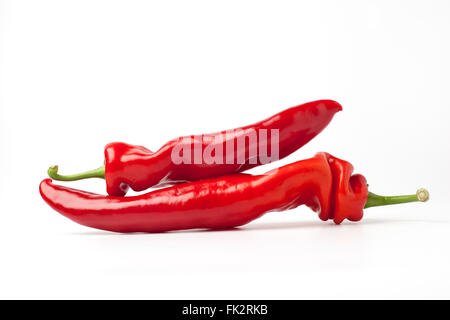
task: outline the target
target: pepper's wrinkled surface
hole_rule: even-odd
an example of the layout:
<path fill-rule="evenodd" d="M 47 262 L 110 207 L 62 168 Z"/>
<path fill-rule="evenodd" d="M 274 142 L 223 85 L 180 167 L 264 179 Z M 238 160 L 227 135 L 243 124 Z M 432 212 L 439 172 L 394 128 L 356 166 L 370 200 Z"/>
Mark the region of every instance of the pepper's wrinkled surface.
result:
<path fill-rule="evenodd" d="M 258 132 L 265 128 L 268 132 L 267 150 L 271 151 L 270 129 L 279 129 L 279 159 L 283 158 L 300 148 L 312 139 L 326 127 L 336 112 L 343 110 L 340 104 L 331 100 L 318 100 L 287 109 L 267 119 L 245 127 L 206 135 L 198 142 L 194 136 L 182 137 L 168 142 L 157 151 L 153 152 L 141 146 L 137 146 L 119 142 L 107 144 L 105 148 L 105 176 L 108 194 L 114 196 L 124 196 L 130 186 L 134 191 L 141 191 L 151 187 L 198 180 L 241 172 L 261 164 L 260 158 L 254 164 L 249 161 L 249 149 L 258 148 L 257 141 L 252 145 L 243 146 L 245 150 L 238 150 L 238 138 L 252 131 Z M 194 162 L 188 163 L 174 164 L 171 157 L 173 149 L 181 144 L 187 144 L 188 149 L 194 149 L 194 143 L 200 143 L 202 151 L 207 147 L 214 149 L 216 145 L 220 144 L 223 151 L 223 163 L 206 164 L 203 160 L 199 165 Z M 233 145 L 234 153 L 231 161 L 226 161 L 226 144 Z M 240 153 L 245 154 L 244 164 L 237 158 Z M 219 140 L 215 138 L 222 137 L 227 133 L 226 139 Z"/>
<path fill-rule="evenodd" d="M 322 220 L 333 219 L 338 225 L 346 218 L 353 221 L 360 220 L 368 192 L 364 177 L 360 175 L 351 175 L 352 165 L 326 153 L 319 153 L 312 158 L 296 162 L 259 175 L 237 174 L 182 184 L 150 192 L 139 196 L 125 197 L 104 196 L 56 185 L 49 179 L 43 180 L 40 185 L 40 192 L 44 200 L 56 211 L 80 224 L 99 229 L 120 232 L 161 232 L 173 230 L 200 228 L 216 229 L 237 227 L 245 224 L 270 211 L 279 211 L 291 209 L 303 204 L 317 212 Z"/>
<path fill-rule="evenodd" d="M 322 153 L 327 159 L 333 176 L 332 187 L 332 198 L 330 202 L 332 207 L 327 216 L 324 211 L 320 213 L 319 217 L 323 220 L 333 219 L 336 224 L 340 224 L 343 220 L 347 219 L 351 221 L 358 221 L 362 219 L 363 215 L 363 210 L 368 198 L 368 190 L 366 178 L 359 174 L 352 174 L 353 170 L 353 166 L 348 162 L 337 158 L 327 153 Z"/>

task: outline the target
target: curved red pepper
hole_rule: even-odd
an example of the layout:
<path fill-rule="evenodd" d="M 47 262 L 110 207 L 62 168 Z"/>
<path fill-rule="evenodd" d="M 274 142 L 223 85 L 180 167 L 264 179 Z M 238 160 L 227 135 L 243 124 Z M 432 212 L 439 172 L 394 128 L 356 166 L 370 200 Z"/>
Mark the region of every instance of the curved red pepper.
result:
<path fill-rule="evenodd" d="M 105 166 L 84 174 L 69 176 L 58 176 L 56 166 L 49 169 L 49 176 L 56 180 L 74 180 L 87 177 L 104 177 L 106 181 L 107 193 L 114 196 L 124 196 L 130 187 L 136 191 L 141 191 L 151 187 L 193 181 L 230 174 L 237 173 L 262 164 L 261 158 L 256 159 L 256 163 L 251 162 L 249 149 L 256 148 L 266 148 L 269 154 L 271 149 L 271 142 L 270 135 L 271 129 L 277 129 L 279 136 L 279 159 L 283 158 L 300 148 L 312 139 L 326 127 L 336 112 L 343 110 L 340 104 L 331 100 L 318 100 L 287 109 L 267 119 L 248 126 L 201 136 L 190 136 L 178 138 L 168 142 L 157 151 L 153 152 L 144 147 L 118 142 L 108 144 L 105 148 Z M 223 150 L 222 163 L 215 163 L 207 164 L 203 161 L 195 164 L 193 153 L 191 163 L 175 164 L 172 159 L 172 152 L 176 146 L 184 146 L 190 150 L 194 150 L 194 142 L 198 143 L 203 151 L 207 147 L 214 149 L 214 146 L 219 146 Z M 238 150 L 238 138 L 247 134 L 251 131 L 259 133 L 261 129 L 267 129 L 267 145 L 262 145 L 257 142 Z M 234 149 L 233 156 L 227 162 L 227 145 L 233 145 Z M 244 161 L 239 161 L 238 156 L 241 152 L 245 154 Z M 225 137 L 222 141 L 215 139 Z"/>
<path fill-rule="evenodd" d="M 346 218 L 353 221 L 361 220 L 363 208 L 368 196 L 367 188 L 364 177 L 357 175 L 351 175 L 352 165 L 326 153 L 318 153 L 315 157 L 290 164 L 260 175 L 239 174 L 182 184 L 131 197 L 122 197 L 104 196 L 52 184 L 50 179 L 43 180 L 40 185 L 40 192 L 44 200 L 54 209 L 77 223 L 94 228 L 119 232 L 159 232 L 184 229 L 201 228 L 217 229 L 241 226 L 270 211 L 279 211 L 291 209 L 304 204 L 319 213 L 319 217 L 323 220 L 333 219 L 338 225 Z"/>

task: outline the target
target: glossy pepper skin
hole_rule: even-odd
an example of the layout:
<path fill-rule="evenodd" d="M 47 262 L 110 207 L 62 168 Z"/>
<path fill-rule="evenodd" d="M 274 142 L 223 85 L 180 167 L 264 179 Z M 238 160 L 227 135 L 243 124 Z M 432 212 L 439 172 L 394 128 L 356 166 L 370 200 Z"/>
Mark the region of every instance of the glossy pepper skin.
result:
<path fill-rule="evenodd" d="M 118 232 L 160 232 L 195 228 L 218 229 L 237 227 L 246 224 L 267 212 L 288 210 L 304 204 L 319 214 L 320 219 L 325 220 L 332 219 L 337 225 L 345 219 L 356 221 L 361 219 L 368 192 L 365 178 L 360 175 L 352 175 L 352 166 L 347 162 L 334 157 L 326 153 L 319 153 L 312 158 L 293 163 L 268 172 L 262 175 L 237 174 L 177 185 L 138 196 L 126 197 L 105 196 L 56 185 L 49 179 L 43 180 L 40 185 L 41 196 L 52 208 L 68 218 L 82 225 L 99 229 Z"/>
<path fill-rule="evenodd" d="M 151 187 L 194 181 L 241 172 L 262 164 L 259 158 L 257 163 L 249 163 L 249 150 L 253 147 L 249 146 L 240 152 L 245 152 L 245 164 L 236 159 L 239 153 L 237 141 L 240 135 L 244 135 L 253 130 L 258 131 L 265 128 L 269 133 L 271 129 L 279 129 L 279 159 L 283 158 L 297 150 L 311 140 L 325 128 L 336 113 L 342 109 L 340 104 L 332 100 L 318 100 L 287 109 L 267 119 L 248 126 L 206 135 L 200 141 L 196 141 L 199 136 L 190 136 L 178 138 L 168 142 L 157 151 L 153 152 L 144 147 L 118 142 L 108 144 L 105 148 L 105 177 L 108 194 L 114 196 L 124 196 L 129 188 L 139 192 Z M 173 149 L 181 144 L 187 144 L 189 149 L 193 149 L 195 142 L 201 143 L 203 151 L 207 146 L 212 147 L 217 144 L 222 144 L 223 158 L 222 163 L 206 164 L 203 162 L 197 165 L 193 159 L 190 163 L 175 164 L 171 158 Z M 226 143 L 233 144 L 234 148 L 234 157 L 232 161 L 226 161 Z M 271 151 L 271 141 L 268 136 L 267 150 Z M 215 138 L 222 137 L 228 132 L 226 138 L 220 141 Z"/>

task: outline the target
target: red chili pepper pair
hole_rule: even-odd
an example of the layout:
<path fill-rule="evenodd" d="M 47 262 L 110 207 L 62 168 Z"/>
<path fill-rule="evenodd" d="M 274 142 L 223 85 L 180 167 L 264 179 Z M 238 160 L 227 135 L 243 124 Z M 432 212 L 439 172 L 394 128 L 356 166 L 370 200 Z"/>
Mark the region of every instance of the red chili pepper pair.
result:
<path fill-rule="evenodd" d="M 246 151 L 243 163 L 237 163 L 239 151 L 236 141 L 250 130 L 269 129 L 279 129 L 279 157 L 283 158 L 304 145 L 321 131 L 341 108 L 338 103 L 330 100 L 320 100 L 288 109 L 266 120 L 237 130 L 224 141 L 215 142 L 214 138 L 225 132 L 209 135 L 207 139 L 202 141 L 202 147 L 215 146 L 226 147 L 227 142 L 233 142 L 234 150 L 232 161 L 219 163 L 185 163 L 177 165 L 173 163 L 171 156 L 180 143 L 187 143 L 187 149 L 192 149 L 194 141 L 189 138 L 172 140 L 154 153 L 143 147 L 114 142 L 105 147 L 105 166 L 80 174 L 69 176 L 58 176 L 57 167 L 50 168 L 48 173 L 53 179 L 66 181 L 92 177 L 105 177 L 109 196 L 100 195 L 56 185 L 49 179 L 43 180 L 40 185 L 41 196 L 56 211 L 80 224 L 99 229 L 120 232 L 158 232 L 197 228 L 219 229 L 236 227 L 247 223 L 270 211 L 288 210 L 304 204 L 319 214 L 321 220 L 332 219 L 337 225 L 344 220 L 359 221 L 363 215 L 363 207 L 428 200 L 428 192 L 421 188 L 416 195 L 389 197 L 383 197 L 368 192 L 366 180 L 361 174 L 352 175 L 353 169 L 352 165 L 327 153 L 318 153 L 315 157 L 290 164 L 260 175 L 253 175 L 237 173 L 263 163 L 259 161 L 252 161 L 251 154 Z M 193 181 L 131 197 L 122 197 L 129 187 L 138 192 L 152 186 L 177 183 L 181 181 Z"/>

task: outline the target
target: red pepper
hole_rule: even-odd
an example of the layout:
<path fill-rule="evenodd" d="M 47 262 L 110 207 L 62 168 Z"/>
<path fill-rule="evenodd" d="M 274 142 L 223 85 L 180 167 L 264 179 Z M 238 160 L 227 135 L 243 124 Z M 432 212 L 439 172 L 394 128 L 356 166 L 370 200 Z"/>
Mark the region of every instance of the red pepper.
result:
<path fill-rule="evenodd" d="M 43 180 L 40 185 L 41 196 L 56 211 L 80 224 L 99 229 L 120 232 L 161 232 L 175 230 L 199 228 L 218 229 L 237 227 L 246 224 L 267 212 L 292 209 L 303 204 L 317 212 L 322 220 L 332 219 L 337 225 L 345 219 L 358 222 L 362 217 L 364 207 L 416 201 L 427 201 L 428 193 L 422 189 L 417 195 L 390 197 L 381 197 L 368 192 L 365 178 L 361 175 L 352 175 L 352 164 L 325 153 L 318 153 L 315 157 L 290 164 L 260 175 L 237 174 L 177 185 L 138 196 L 126 197 L 105 196 L 73 189 L 53 184 L 50 179 Z"/>
<path fill-rule="evenodd" d="M 269 134 L 273 128 L 279 131 L 279 159 L 286 157 L 304 145 L 312 139 L 326 127 L 336 112 L 343 110 L 340 104 L 331 100 L 318 100 L 287 109 L 267 119 L 248 126 L 226 131 L 205 135 L 199 140 L 199 136 L 190 136 L 178 138 L 168 142 L 157 151 L 153 152 L 143 147 L 118 142 L 105 145 L 105 166 L 84 173 L 67 176 L 58 175 L 58 166 L 51 167 L 48 171 L 49 176 L 55 180 L 72 181 L 92 177 L 105 178 L 108 195 L 121 196 L 125 195 L 129 187 L 136 191 L 140 191 L 152 187 L 198 180 L 241 172 L 264 163 L 258 155 L 257 159 L 251 157 L 250 149 L 257 150 L 266 147 L 256 141 L 250 141 L 248 146 L 237 143 L 239 138 L 251 132 L 261 133 L 261 129 L 266 129 Z M 202 161 L 195 163 L 194 153 L 191 157 L 191 163 L 174 164 L 172 157 L 172 153 L 176 147 L 184 147 L 188 150 L 192 150 L 195 143 L 199 143 L 202 151 L 208 147 L 212 149 L 219 147 L 223 152 L 221 163 L 206 163 Z M 271 139 L 268 139 L 266 148 L 271 151 Z M 227 145 L 233 148 L 232 155 L 227 149 Z M 244 158 L 238 158 L 238 154 L 243 154 Z"/>
<path fill-rule="evenodd" d="M 327 159 L 333 176 L 332 185 L 332 206 L 328 216 L 319 216 L 322 220 L 333 219 L 336 224 L 340 224 L 345 219 L 352 221 L 358 221 L 362 219 L 363 215 L 363 210 L 368 198 L 368 193 L 367 182 L 364 176 L 358 174 L 352 175 L 353 171 L 353 166 L 348 162 L 337 158 L 327 153 L 324 153 Z"/>

